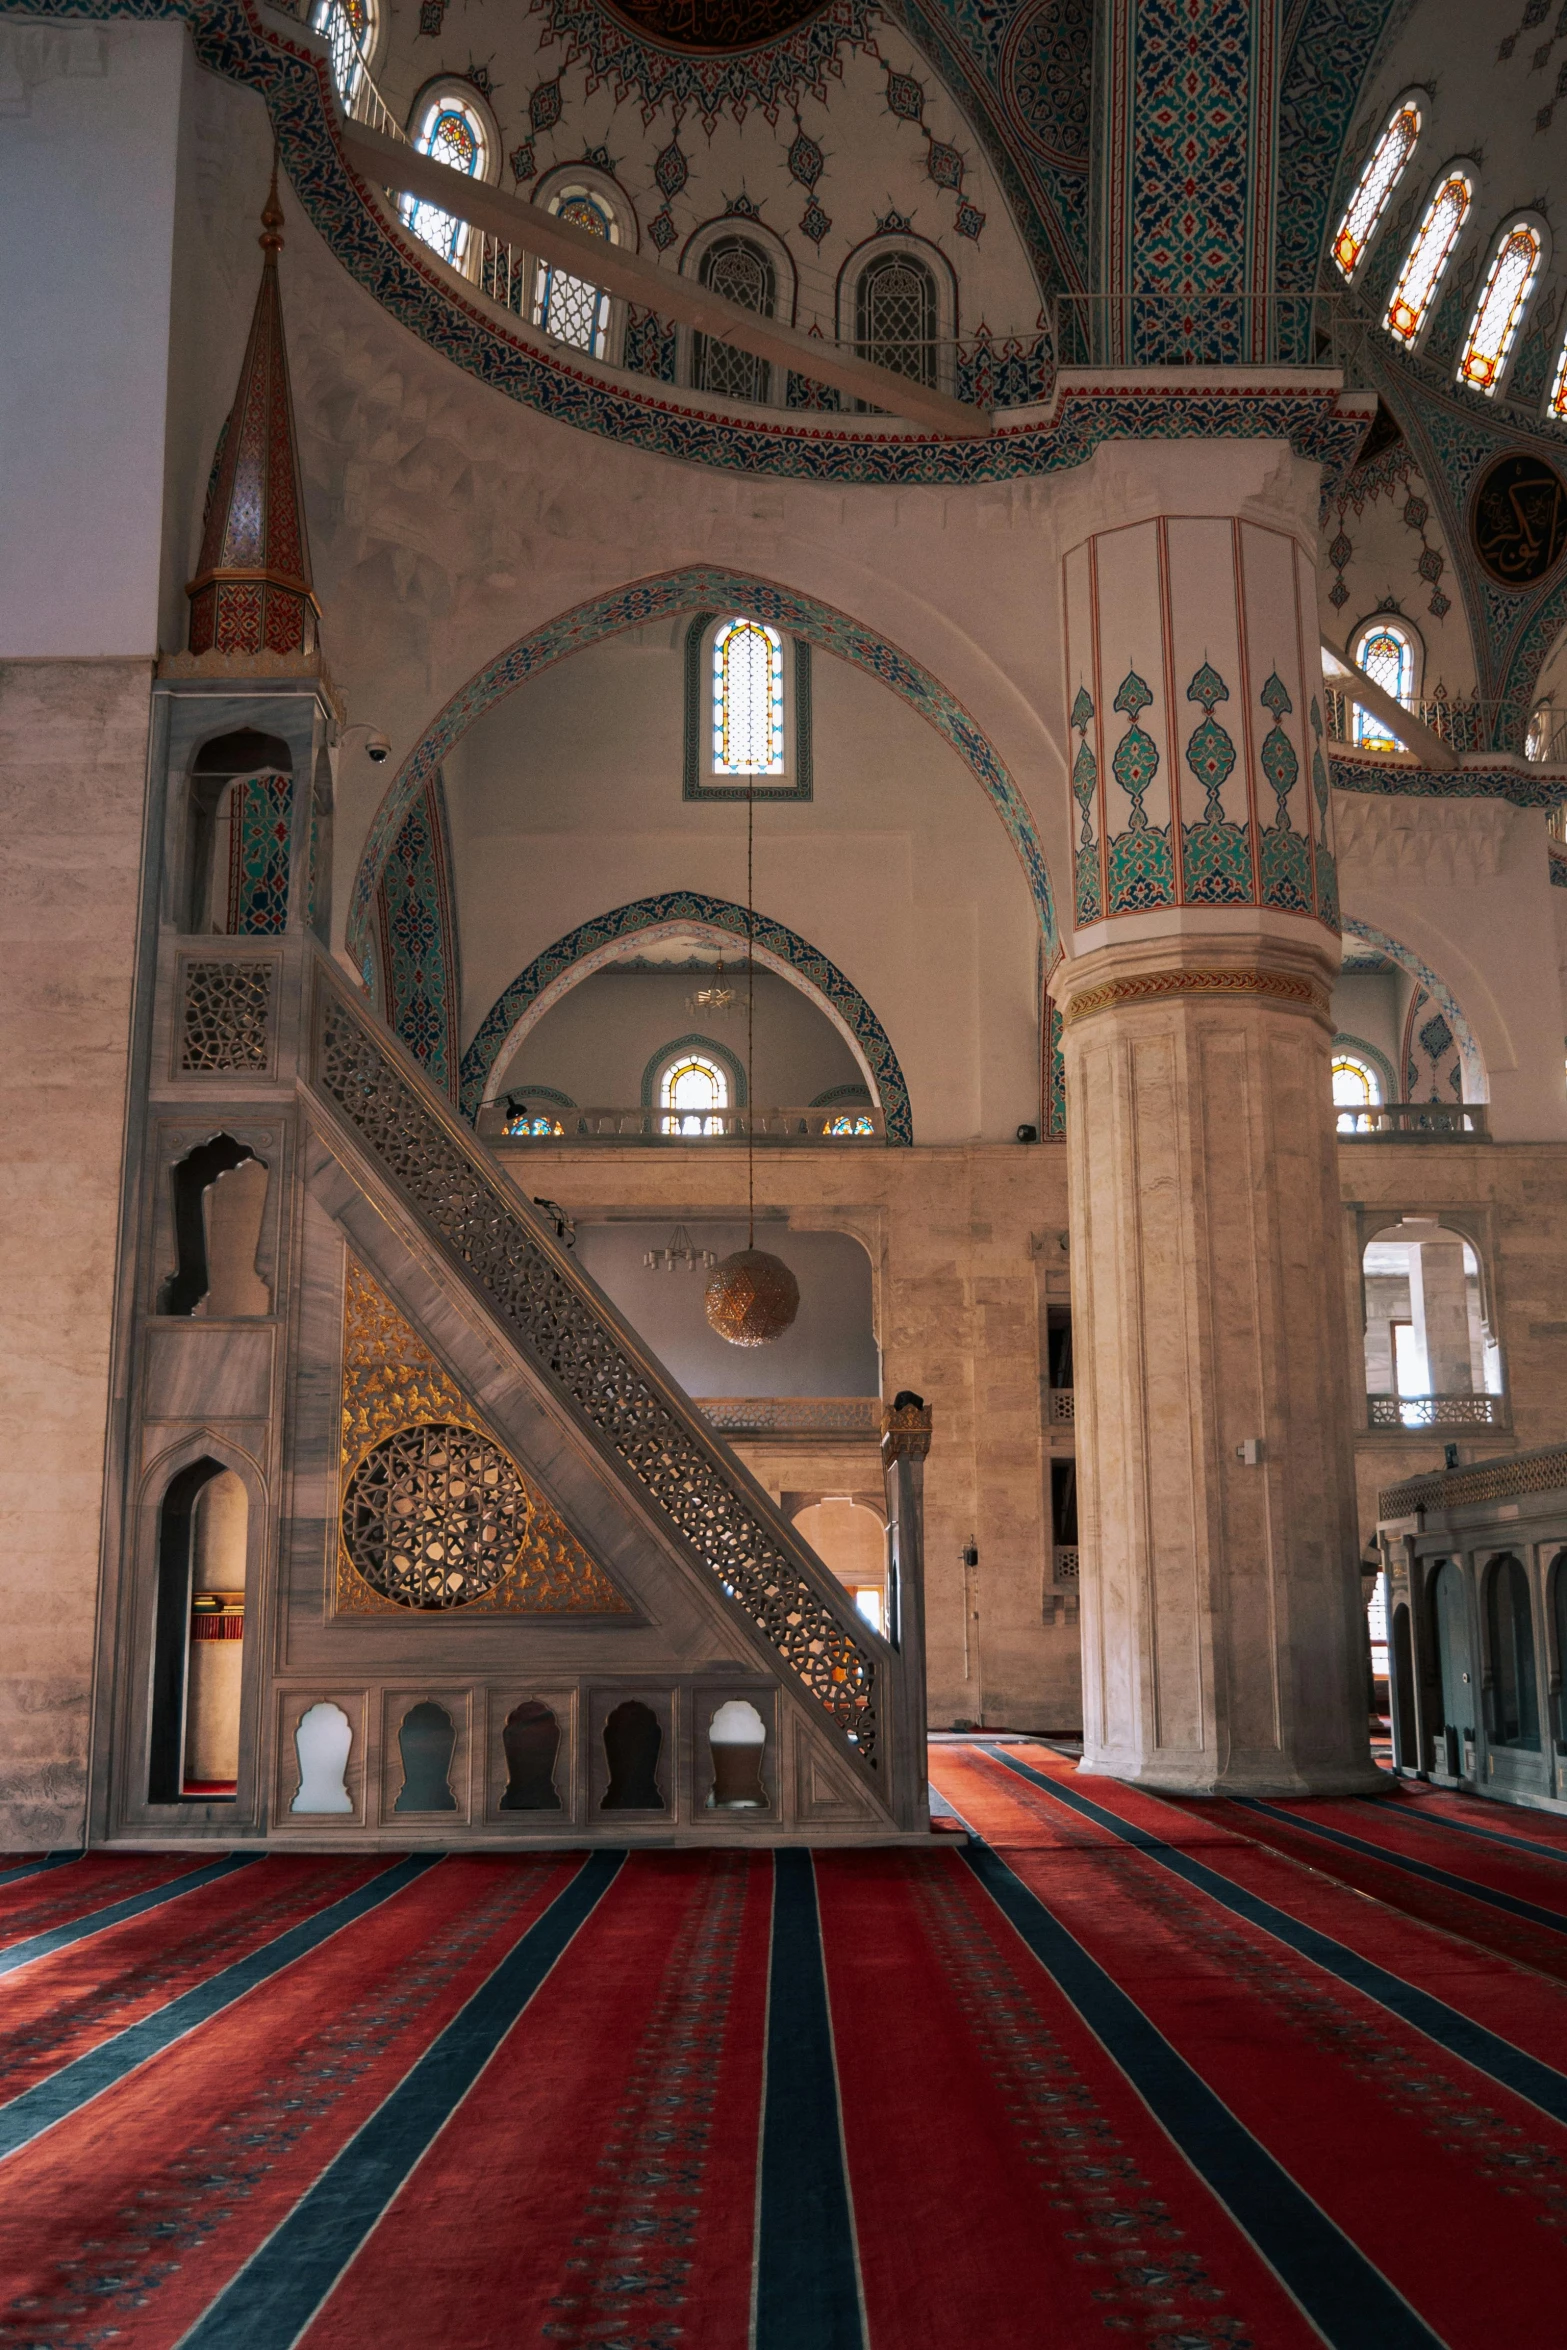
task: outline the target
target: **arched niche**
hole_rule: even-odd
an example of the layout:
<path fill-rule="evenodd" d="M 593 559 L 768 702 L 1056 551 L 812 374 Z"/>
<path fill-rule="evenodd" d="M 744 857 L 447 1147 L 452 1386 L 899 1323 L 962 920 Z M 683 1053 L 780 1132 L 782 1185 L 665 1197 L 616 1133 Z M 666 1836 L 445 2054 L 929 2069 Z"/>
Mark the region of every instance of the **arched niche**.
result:
<path fill-rule="evenodd" d="M 234 1801 L 240 1778 L 250 1503 L 246 1482 L 237 1470 L 208 1453 L 173 1472 L 158 1504 L 157 1570 L 147 1784 L 149 1803 Z"/>
<path fill-rule="evenodd" d="M 186 1153 L 170 1170 L 176 1265 L 159 1289 L 157 1309 L 160 1314 L 221 1319 L 260 1317 L 271 1313 L 271 1289 L 257 1268 L 269 1183 L 268 1166 L 249 1145 L 224 1132 L 215 1135 Z"/>
<path fill-rule="evenodd" d="M 850 1593 L 861 1616 L 877 1631 L 885 1634 L 888 1572 L 886 1520 L 880 1512 L 862 1497 L 825 1495 L 805 1504 L 792 1516 L 794 1529 Z"/>
<path fill-rule="evenodd" d="M 507 1089 L 509 1072 L 531 1030 L 573 987 L 634 951 L 681 937 L 715 941 L 731 953 L 748 938 L 745 907 L 692 890 L 630 902 L 564 935 L 522 970 L 488 1010 L 463 1058 L 460 1105 L 469 1118 Z M 908 1090 L 896 1053 L 872 1007 L 834 963 L 790 928 L 758 913 L 750 943 L 757 963 L 799 989 L 823 1012 L 852 1052 L 874 1104 L 883 1110 L 888 1143 L 913 1142 Z"/>
<path fill-rule="evenodd" d="M 190 935 L 273 935 L 287 924 L 292 833 L 293 756 L 283 739 L 247 727 L 212 739 L 198 748 L 190 769 L 180 927 Z"/>

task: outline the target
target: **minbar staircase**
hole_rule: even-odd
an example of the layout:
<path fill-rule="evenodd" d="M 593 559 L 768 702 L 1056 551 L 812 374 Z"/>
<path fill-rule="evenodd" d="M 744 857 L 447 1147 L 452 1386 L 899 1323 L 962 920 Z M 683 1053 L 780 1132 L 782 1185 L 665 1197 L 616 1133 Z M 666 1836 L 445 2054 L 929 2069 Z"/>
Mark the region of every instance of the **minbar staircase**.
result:
<path fill-rule="evenodd" d="M 161 937 L 145 1045 L 146 1107 L 132 1157 L 123 1302 L 124 1418 L 116 1432 L 106 1569 L 93 1834 L 99 1839 L 491 1847 L 592 1843 L 887 1841 L 927 1834 L 920 1488 L 930 1415 L 914 1407 L 883 1414 L 890 1543 L 888 1637 L 869 1628 L 837 1582 L 305 931 L 269 938 Z M 225 1469 L 246 1491 L 244 1590 L 224 1602 L 242 1652 L 219 1661 L 239 1695 L 234 1794 L 216 1796 L 177 1761 L 215 1672 L 198 1631 L 199 1539 L 189 1494 Z M 243 1282 L 192 1269 L 192 1167 L 249 1167 Z M 760 1731 L 758 1766 L 740 1803 L 721 1785 L 719 1709 L 749 1708 Z M 200 1193 L 200 1228 L 215 1251 L 235 1212 Z M 627 1721 L 643 1739 L 627 1771 Z"/>

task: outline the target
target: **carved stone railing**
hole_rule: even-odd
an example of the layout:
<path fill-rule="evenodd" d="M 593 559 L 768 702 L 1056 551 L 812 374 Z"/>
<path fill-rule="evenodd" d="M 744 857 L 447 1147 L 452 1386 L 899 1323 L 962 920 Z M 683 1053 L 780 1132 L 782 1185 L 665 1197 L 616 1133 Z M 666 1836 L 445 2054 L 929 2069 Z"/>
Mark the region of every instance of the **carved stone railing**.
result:
<path fill-rule="evenodd" d="M 1557 1445 L 1458 1467 L 1429 1471 L 1381 1491 L 1378 1504 L 1379 1520 L 1395 1521 L 1421 1511 L 1437 1513 L 1567 1491 L 1567 1446 Z"/>
<path fill-rule="evenodd" d="M 1488 1112 L 1486 1106 L 1472 1103 L 1390 1102 L 1363 1107 L 1339 1107 L 1336 1113 L 1336 1131 L 1339 1141 L 1396 1141 L 1481 1143 L 1489 1141 Z"/>
<path fill-rule="evenodd" d="M 412 1063 L 356 1003 L 330 964 L 316 957 L 310 1079 L 383 1176 L 399 1191 L 483 1296 L 497 1319 L 626 1469 L 839 1731 L 849 1753 L 881 1783 L 885 1783 L 886 1653 L 844 1595 L 720 1448 L 689 1401 L 680 1395 L 448 1111 Z"/>
<path fill-rule="evenodd" d="M 692 1400 L 709 1426 L 726 1435 L 755 1435 L 876 1438 L 880 1428 L 882 1405 L 879 1397 L 802 1397 L 758 1398 L 705 1397 Z"/>
<path fill-rule="evenodd" d="M 1417 1431 L 1439 1428 L 1478 1427 L 1503 1427 L 1506 1423 L 1505 1399 L 1495 1394 L 1420 1396 L 1376 1395 L 1368 1396 L 1368 1426 L 1372 1429 L 1397 1429 Z"/>
<path fill-rule="evenodd" d="M 1048 1422 L 1053 1425 L 1075 1425 L 1075 1389 L 1053 1387 L 1046 1390 Z"/>
<path fill-rule="evenodd" d="M 669 1146 L 755 1142 L 773 1145 L 884 1143 L 884 1112 L 867 1104 L 672 1112 L 649 1106 L 613 1108 L 555 1106 L 542 1102 L 513 1113 L 498 1103 L 484 1106 L 476 1123 L 480 1138 L 501 1147 L 549 1148 L 552 1144 L 604 1143 Z"/>

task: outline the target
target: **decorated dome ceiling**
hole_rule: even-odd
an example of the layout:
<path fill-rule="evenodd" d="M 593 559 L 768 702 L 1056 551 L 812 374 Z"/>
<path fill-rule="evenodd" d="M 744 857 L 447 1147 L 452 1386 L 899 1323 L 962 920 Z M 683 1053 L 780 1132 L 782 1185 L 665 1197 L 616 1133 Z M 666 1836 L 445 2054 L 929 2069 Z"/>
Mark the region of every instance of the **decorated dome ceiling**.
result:
<path fill-rule="evenodd" d="M 625 21 L 635 30 L 674 49 L 713 52 L 760 47 L 824 13 L 823 0 L 813 0 L 802 6 L 799 0 L 607 0 L 607 12 Z"/>

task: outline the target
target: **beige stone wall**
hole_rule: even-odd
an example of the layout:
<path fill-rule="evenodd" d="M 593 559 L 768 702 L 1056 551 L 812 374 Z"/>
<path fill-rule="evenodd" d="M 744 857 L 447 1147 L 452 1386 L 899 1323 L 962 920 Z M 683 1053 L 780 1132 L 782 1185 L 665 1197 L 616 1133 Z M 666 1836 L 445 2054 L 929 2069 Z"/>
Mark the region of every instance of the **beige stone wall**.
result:
<path fill-rule="evenodd" d="M 1497 1318 L 1511 1428 L 1493 1433 L 1457 1428 L 1422 1435 L 1356 1436 L 1357 1498 L 1362 1540 L 1374 1533 L 1379 1489 L 1442 1464 L 1444 1438 L 1457 1437 L 1463 1461 L 1560 1442 L 1567 1431 L 1567 1147 L 1520 1143 L 1483 1146 L 1368 1143 L 1338 1146 L 1340 1187 L 1346 1210 L 1345 1267 L 1347 1305 L 1356 1371 L 1360 1365 L 1361 1306 L 1358 1267 L 1359 1208 L 1378 1211 L 1376 1221 L 1397 1222 L 1401 1215 L 1461 1215 L 1463 1230 L 1478 1229 Z M 1363 1421 L 1364 1380 L 1356 1379 L 1356 1410 Z"/>
<path fill-rule="evenodd" d="M 786 1213 L 791 1227 L 855 1233 L 871 1255 L 884 1396 L 913 1387 L 935 1408 L 935 1433 L 925 1477 L 929 1716 L 938 1727 L 956 1719 L 1064 1731 L 1079 1723 L 1077 1622 L 1045 1622 L 1049 1548 L 1048 1461 L 1040 1395 L 1044 1281 L 1030 1238 L 1047 1235 L 1051 1248 L 1067 1222 L 1065 1153 L 1050 1146 L 971 1145 L 842 1151 L 802 1149 L 757 1154 L 758 1218 Z M 556 1198 L 577 1218 L 642 1210 L 692 1224 L 744 1202 L 744 1157 L 697 1147 L 688 1150 L 556 1149 L 507 1154 L 505 1163 L 523 1190 Z M 769 1491 L 876 1492 L 880 1480 L 869 1451 L 772 1440 L 739 1448 Z M 746 1393 L 745 1356 L 737 1349 L 734 1394 Z M 980 1553 L 966 1590 L 962 1551 L 970 1545 Z"/>
<path fill-rule="evenodd" d="M 0 1165 L 4 1166 L 0 1213 L 0 1520 L 6 1528 L 5 1572 L 0 1578 L 0 1841 L 25 1847 L 68 1844 L 82 1837 L 129 1031 L 149 712 L 149 663 L 110 660 L 0 664 L 0 999 Z"/>

